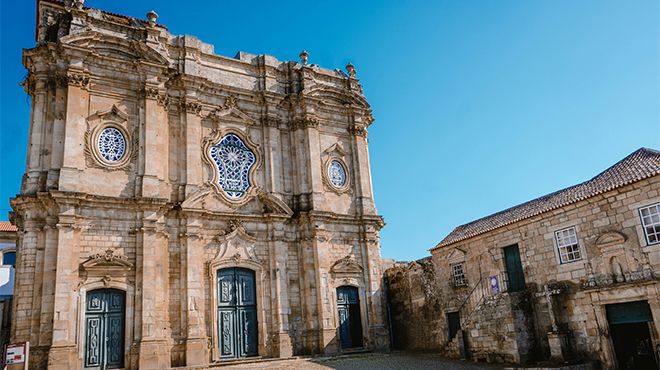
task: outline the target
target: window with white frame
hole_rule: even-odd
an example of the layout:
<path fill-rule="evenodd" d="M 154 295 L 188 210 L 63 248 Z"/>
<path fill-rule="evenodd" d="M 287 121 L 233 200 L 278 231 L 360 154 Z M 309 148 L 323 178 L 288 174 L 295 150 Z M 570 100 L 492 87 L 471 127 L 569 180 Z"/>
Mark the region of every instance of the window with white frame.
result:
<path fill-rule="evenodd" d="M 465 263 L 456 263 L 451 265 L 452 280 L 454 287 L 460 287 L 467 286 L 467 281 L 465 273 Z"/>
<path fill-rule="evenodd" d="M 639 209 L 642 224 L 648 245 L 653 244 L 660 243 L 660 203 L 658 203 L 653 205 L 645 207 Z"/>
<path fill-rule="evenodd" d="M 561 263 L 566 263 L 576 261 L 582 258 L 580 247 L 578 241 L 576 232 L 575 227 L 571 227 L 561 230 L 555 232 L 556 241 Z"/>

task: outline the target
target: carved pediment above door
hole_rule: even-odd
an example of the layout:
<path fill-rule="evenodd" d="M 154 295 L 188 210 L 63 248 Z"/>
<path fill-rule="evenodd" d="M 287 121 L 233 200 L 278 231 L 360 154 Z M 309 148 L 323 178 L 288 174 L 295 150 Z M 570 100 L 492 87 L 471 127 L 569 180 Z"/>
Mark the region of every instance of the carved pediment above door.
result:
<path fill-rule="evenodd" d="M 348 255 L 343 258 L 336 261 L 332 266 L 330 270 L 332 273 L 342 275 L 347 274 L 345 275 L 352 274 L 362 274 L 363 270 L 362 266 L 359 265 L 356 260 L 349 255 Z"/>
<path fill-rule="evenodd" d="M 210 261 L 210 265 L 216 265 L 225 262 L 233 262 L 237 263 L 243 261 L 247 261 L 261 265 L 261 262 L 256 255 L 255 248 L 256 239 L 247 233 L 241 222 L 237 220 L 230 220 L 227 232 L 217 236 L 216 239 L 219 244 L 217 252 L 214 259 Z"/>
<path fill-rule="evenodd" d="M 84 262 L 80 264 L 79 271 L 80 275 L 86 278 L 92 276 L 127 276 L 129 271 L 133 270 L 134 266 L 125 255 L 116 254 L 112 249 L 108 249 L 104 253 L 100 253 L 92 255 Z"/>

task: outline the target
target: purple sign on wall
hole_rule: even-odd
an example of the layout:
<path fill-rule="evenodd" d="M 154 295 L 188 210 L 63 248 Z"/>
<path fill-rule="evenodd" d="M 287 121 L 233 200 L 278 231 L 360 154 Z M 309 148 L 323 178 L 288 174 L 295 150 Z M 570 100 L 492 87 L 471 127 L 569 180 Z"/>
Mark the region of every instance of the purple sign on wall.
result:
<path fill-rule="evenodd" d="M 489 279 L 489 283 L 492 295 L 496 295 L 500 293 L 500 290 L 498 278 L 497 276 L 490 276 Z"/>

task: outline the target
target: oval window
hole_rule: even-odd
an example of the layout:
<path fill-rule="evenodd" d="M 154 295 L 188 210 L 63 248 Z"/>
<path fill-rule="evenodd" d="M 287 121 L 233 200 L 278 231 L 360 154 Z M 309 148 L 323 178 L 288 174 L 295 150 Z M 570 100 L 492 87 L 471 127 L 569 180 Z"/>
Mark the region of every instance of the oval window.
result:
<path fill-rule="evenodd" d="M 116 162 L 122 159 L 126 151 L 126 141 L 122 132 L 118 129 L 114 127 L 105 127 L 99 135 L 98 144 L 98 148 L 99 152 L 104 159 L 109 162 Z"/>
<path fill-rule="evenodd" d="M 340 161 L 335 159 L 331 161 L 328 170 L 328 177 L 332 185 L 338 188 L 341 188 L 345 186 L 347 181 L 346 170 L 343 165 Z"/>

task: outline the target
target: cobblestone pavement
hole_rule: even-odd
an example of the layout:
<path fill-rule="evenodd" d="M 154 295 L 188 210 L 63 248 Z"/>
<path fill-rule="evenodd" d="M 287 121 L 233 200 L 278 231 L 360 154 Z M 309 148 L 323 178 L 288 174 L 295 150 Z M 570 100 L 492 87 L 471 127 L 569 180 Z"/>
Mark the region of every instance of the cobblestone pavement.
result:
<path fill-rule="evenodd" d="M 287 370 L 295 369 L 314 370 L 326 370 L 330 369 L 347 370 L 396 370 L 400 369 L 407 370 L 436 369 L 457 370 L 502 369 L 500 366 L 448 359 L 433 354 L 405 353 L 394 352 L 396 353 L 371 353 L 332 357 L 306 358 L 237 365 L 222 367 L 222 369 L 264 369 Z"/>

